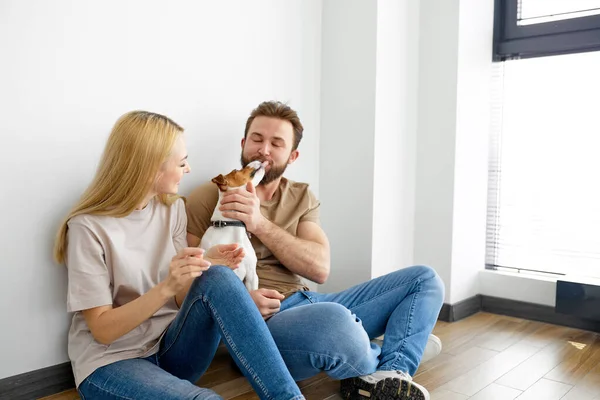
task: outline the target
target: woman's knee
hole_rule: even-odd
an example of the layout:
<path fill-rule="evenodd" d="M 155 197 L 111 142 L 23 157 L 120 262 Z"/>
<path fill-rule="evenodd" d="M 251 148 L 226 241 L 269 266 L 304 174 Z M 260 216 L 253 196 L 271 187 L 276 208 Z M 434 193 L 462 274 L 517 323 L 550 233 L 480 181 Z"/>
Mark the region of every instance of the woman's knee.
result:
<path fill-rule="evenodd" d="M 226 280 L 233 279 L 240 280 L 235 274 L 229 267 L 222 265 L 212 265 L 208 270 L 204 272 L 200 278 L 204 277 L 206 279 L 215 280 L 213 279 L 222 280 Z"/>
<path fill-rule="evenodd" d="M 210 293 L 214 295 L 221 294 L 226 294 L 230 296 L 236 293 L 245 291 L 244 285 L 234 272 L 228 267 L 221 265 L 213 265 L 199 277 L 195 279 L 195 280 L 190 288 L 188 295 L 201 295 Z"/>

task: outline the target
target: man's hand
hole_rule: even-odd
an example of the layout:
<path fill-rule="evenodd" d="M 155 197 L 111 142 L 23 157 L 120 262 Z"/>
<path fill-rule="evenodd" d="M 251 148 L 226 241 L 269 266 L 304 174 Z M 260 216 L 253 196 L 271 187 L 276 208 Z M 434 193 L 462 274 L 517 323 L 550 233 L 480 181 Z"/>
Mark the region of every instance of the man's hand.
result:
<path fill-rule="evenodd" d="M 213 265 L 224 265 L 233 270 L 238 268 L 245 255 L 244 249 L 236 243 L 231 244 L 226 244 L 216 245 L 207 250 L 203 257 Z"/>
<path fill-rule="evenodd" d="M 224 217 L 236 219 L 242 221 L 246 226 L 247 231 L 258 235 L 267 223 L 267 219 L 262 214 L 260 210 L 260 200 L 256 194 L 256 190 L 250 181 L 244 188 L 227 191 L 223 196 L 219 209 L 222 213 Z"/>
<path fill-rule="evenodd" d="M 275 290 L 261 288 L 250 292 L 250 295 L 255 303 L 264 319 L 268 318 L 280 311 L 281 301 L 285 298 L 282 294 Z"/>

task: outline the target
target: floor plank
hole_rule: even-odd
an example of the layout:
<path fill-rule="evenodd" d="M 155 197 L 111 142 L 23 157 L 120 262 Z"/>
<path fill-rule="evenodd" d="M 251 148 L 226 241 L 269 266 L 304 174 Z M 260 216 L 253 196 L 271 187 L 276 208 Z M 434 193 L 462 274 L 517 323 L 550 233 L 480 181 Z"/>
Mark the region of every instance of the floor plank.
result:
<path fill-rule="evenodd" d="M 554 343 L 547 346 L 530 358 L 500 378 L 497 382 L 502 385 L 523 391 L 527 390 L 531 386 L 551 371 L 564 360 L 569 359 L 577 355 L 581 350 L 566 341 L 562 342 Z M 594 340 L 595 334 L 587 332 L 577 336 L 578 342 L 585 342 L 589 343 Z"/>
<path fill-rule="evenodd" d="M 545 379 L 541 379 L 516 399 L 521 400 L 559 400 L 573 387 L 563 383 Z"/>
<path fill-rule="evenodd" d="M 494 351 L 477 347 L 474 347 L 467 350 L 462 354 L 456 356 L 439 366 L 422 373 L 417 372 L 414 377 L 415 381 L 427 388 L 431 391 L 455 379 L 459 378 L 465 374 L 473 370 L 483 363 L 497 355 L 499 353 Z"/>
<path fill-rule="evenodd" d="M 591 341 L 582 340 L 580 341 L 570 341 L 569 344 L 578 350 L 574 352 L 567 358 L 544 376 L 545 378 L 568 384 L 575 385 L 589 373 L 600 361 L 600 336 L 594 335 Z"/>
<path fill-rule="evenodd" d="M 468 396 L 461 394 L 442 389 L 437 389 L 430 393 L 431 395 L 431 400 L 467 400 Z"/>
<path fill-rule="evenodd" d="M 43 398 L 43 400 L 79 400 L 80 398 L 78 394 L 75 390 L 71 390 L 63 392 L 54 395 L 48 396 Z"/>
<path fill-rule="evenodd" d="M 445 389 L 470 396 L 474 395 L 515 367 L 537 352 L 540 349 L 527 344 L 516 343 L 504 351 L 496 355 L 476 368 L 443 385 Z"/>
<path fill-rule="evenodd" d="M 468 399 L 473 400 L 512 400 L 516 398 L 522 394 L 522 391 L 507 387 L 496 383 L 492 383 L 476 394 Z"/>
<path fill-rule="evenodd" d="M 600 400 L 600 364 L 598 364 L 567 393 L 561 400 Z"/>

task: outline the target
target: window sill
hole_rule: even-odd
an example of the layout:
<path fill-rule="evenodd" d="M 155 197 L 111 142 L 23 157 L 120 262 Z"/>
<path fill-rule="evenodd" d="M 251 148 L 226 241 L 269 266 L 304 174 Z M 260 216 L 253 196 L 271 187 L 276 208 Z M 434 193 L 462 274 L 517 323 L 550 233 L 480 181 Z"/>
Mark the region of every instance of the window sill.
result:
<path fill-rule="evenodd" d="M 480 294 L 484 295 L 531 303 L 555 307 L 556 303 L 556 284 L 557 280 L 576 282 L 600 286 L 600 279 L 588 277 L 562 276 L 547 276 L 535 274 L 488 270 L 480 271 L 479 281 L 480 285 Z"/>
<path fill-rule="evenodd" d="M 555 307 L 556 285 L 557 278 L 538 275 L 489 270 L 484 270 L 480 272 L 479 280 L 481 295 L 496 297 L 536 304 L 551 306 Z"/>

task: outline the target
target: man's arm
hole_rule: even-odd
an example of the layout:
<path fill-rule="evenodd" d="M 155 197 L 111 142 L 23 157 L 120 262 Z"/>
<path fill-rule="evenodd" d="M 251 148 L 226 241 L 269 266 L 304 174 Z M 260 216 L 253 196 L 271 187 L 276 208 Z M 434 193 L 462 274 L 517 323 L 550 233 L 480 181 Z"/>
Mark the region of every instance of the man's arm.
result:
<path fill-rule="evenodd" d="M 188 232 L 187 235 L 187 240 L 189 247 L 198 247 L 200 244 L 201 240 L 202 239 Z"/>
<path fill-rule="evenodd" d="M 218 202 L 219 192 L 216 186 L 212 182 L 208 182 L 194 189 L 191 194 L 187 197 L 186 205 L 187 221 L 187 242 L 190 247 L 199 247 L 202 237 L 210 225 L 211 217 Z"/>
<path fill-rule="evenodd" d="M 322 284 L 327 280 L 330 270 L 330 249 L 329 242 L 324 232 L 318 224 L 307 221 L 299 223 L 297 229 L 297 238 L 288 232 L 269 221 L 265 219 L 263 227 L 258 231 L 254 233 L 282 264 L 291 271 L 299 275 L 317 283 Z"/>
<path fill-rule="evenodd" d="M 316 222 L 302 221 L 297 226 L 297 236 L 294 236 L 271 222 L 260 212 L 260 201 L 253 186 L 249 184 L 245 190 L 233 190 L 224 195 L 220 206 L 223 216 L 240 220 L 245 223 L 247 230 L 258 237 L 262 242 L 286 268 L 299 275 L 320 284 L 324 283 L 329 276 L 330 268 L 330 249 L 328 240 L 324 232 Z"/>

